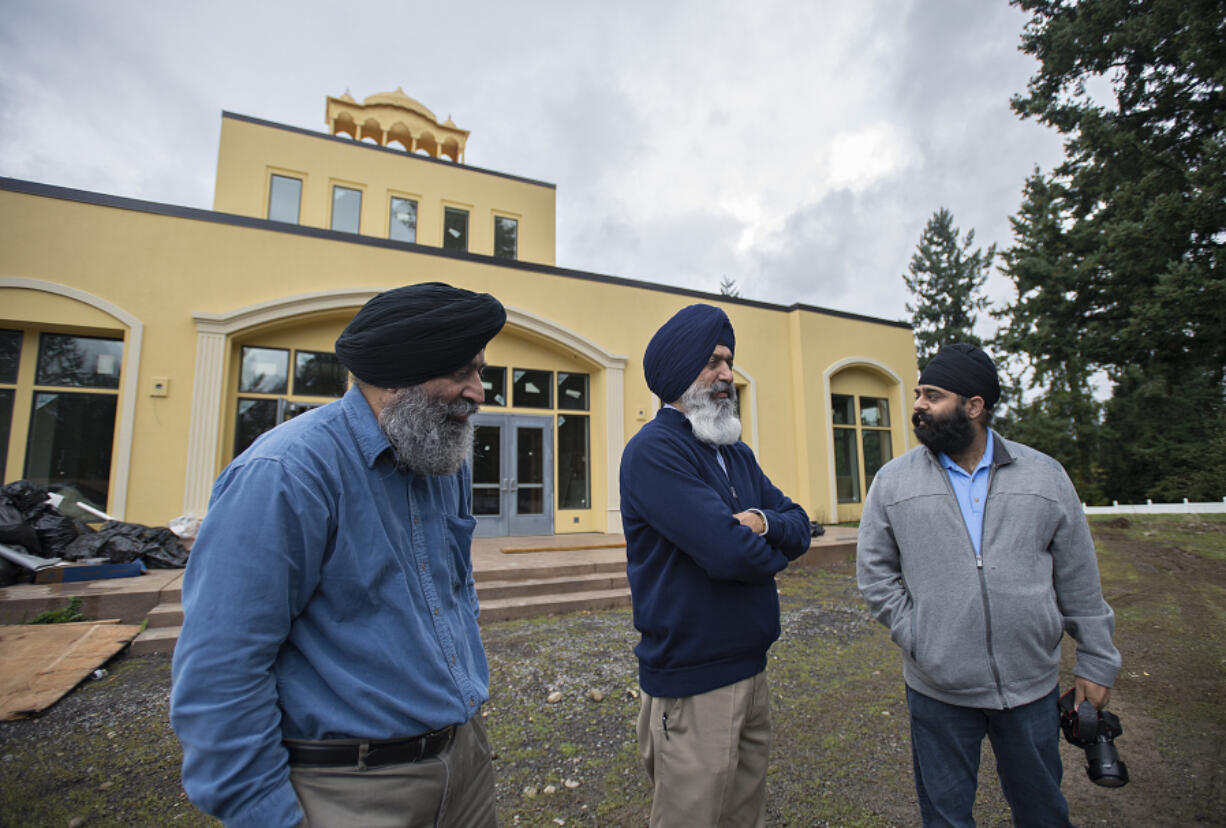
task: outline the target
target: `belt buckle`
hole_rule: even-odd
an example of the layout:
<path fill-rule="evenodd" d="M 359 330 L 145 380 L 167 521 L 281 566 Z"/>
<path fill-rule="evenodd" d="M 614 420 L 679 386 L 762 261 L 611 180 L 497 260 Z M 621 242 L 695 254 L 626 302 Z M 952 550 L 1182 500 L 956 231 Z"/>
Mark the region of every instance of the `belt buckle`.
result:
<path fill-rule="evenodd" d="M 361 742 L 358 746 L 357 769 L 360 771 L 366 771 L 368 768 L 366 761 L 367 754 L 369 753 L 370 747 L 369 742 Z"/>

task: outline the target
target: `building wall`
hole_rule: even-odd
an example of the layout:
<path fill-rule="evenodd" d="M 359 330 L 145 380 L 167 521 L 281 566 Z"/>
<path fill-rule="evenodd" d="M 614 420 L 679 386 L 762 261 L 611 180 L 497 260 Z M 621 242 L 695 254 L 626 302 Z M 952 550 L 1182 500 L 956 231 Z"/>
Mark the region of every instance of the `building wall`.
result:
<path fill-rule="evenodd" d="M 350 139 L 302 131 L 226 113 L 222 119 L 214 205 L 214 210 L 259 218 L 267 218 L 271 177 L 274 173 L 302 180 L 300 225 L 322 228 L 330 228 L 333 184 L 362 191 L 360 234 L 387 239 L 391 196 L 415 199 L 418 204 L 417 244 L 442 247 L 444 206 L 453 206 L 469 211 L 469 252 L 493 255 L 493 228 L 495 215 L 518 219 L 518 260 L 552 265 L 555 261 L 556 191 L 552 185 L 483 170 Z"/>
<path fill-rule="evenodd" d="M 889 449 L 895 457 L 910 445 L 905 408 L 915 377 L 915 350 L 908 326 L 798 305 L 785 307 L 553 268 L 553 187 L 228 115 L 223 121 L 215 213 L 0 179 L 0 329 L 23 331 L 22 376 L 0 392 L 17 394 L 4 479 L 22 477 L 37 335 L 46 331 L 123 338 L 124 350 L 114 431 L 108 511 L 129 520 L 157 525 L 186 512 L 203 513 L 212 481 L 233 455 L 242 346 L 327 351 L 352 314 L 378 290 L 433 279 L 497 296 L 509 310 L 508 326 L 486 349 L 489 365 L 589 374 L 588 411 L 483 407 L 483 412 L 589 417 L 590 508 L 556 511 L 554 531 L 619 531 L 617 472 L 622 446 L 660 407 L 642 378 L 642 354 L 653 332 L 678 309 L 701 300 L 725 308 L 738 334 L 735 364 L 747 441 L 774 482 L 822 523 L 857 518 L 862 499 L 840 503 L 837 496 L 831 394 L 890 400 Z M 386 202 L 389 190 L 420 194 L 418 239 L 433 233 L 424 206 L 452 198 L 486 211 L 509 207 L 521 215 L 521 262 L 494 259 L 472 223 L 472 254 L 386 240 Z M 302 226 L 265 220 L 268 176 L 274 168 L 304 174 Z M 361 235 L 326 230 L 330 183 L 341 176 L 367 187 Z M 326 403 L 328 398 L 298 397 L 294 403 Z"/>

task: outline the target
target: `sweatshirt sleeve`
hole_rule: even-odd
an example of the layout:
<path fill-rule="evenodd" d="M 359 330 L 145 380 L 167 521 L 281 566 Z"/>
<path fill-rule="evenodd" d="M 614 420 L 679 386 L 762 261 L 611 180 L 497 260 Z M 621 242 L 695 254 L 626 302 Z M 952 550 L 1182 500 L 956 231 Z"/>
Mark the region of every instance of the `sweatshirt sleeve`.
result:
<path fill-rule="evenodd" d="M 670 441 L 657 438 L 649 441 L 639 441 L 628 447 L 622 466 L 622 487 L 623 511 L 628 511 L 686 554 L 713 579 L 760 583 L 767 582 L 789 562 L 783 551 L 736 520 L 721 496 L 701 475 L 694 462 Z M 789 510 L 779 511 L 781 523 Z"/>
<path fill-rule="evenodd" d="M 1095 547 L 1081 503 L 1067 474 L 1059 468 L 1061 516 L 1050 546 L 1054 566 L 1053 577 L 1057 600 L 1063 618 L 1065 630 L 1077 643 L 1074 674 L 1104 686 L 1111 687 L 1121 664 L 1121 656 L 1112 641 L 1114 626 L 1114 613 L 1103 597 Z"/>
<path fill-rule="evenodd" d="M 892 640 L 907 653 L 911 653 L 913 645 L 910 619 L 914 609 L 912 600 L 902 576 L 900 552 L 890 525 L 885 503 L 886 481 L 880 471 L 870 488 L 863 510 L 859 526 L 856 558 L 858 586 L 873 616 L 890 630 Z"/>
<path fill-rule="evenodd" d="M 802 507 L 789 499 L 783 492 L 773 485 L 764 472 L 759 468 L 754 460 L 760 478 L 759 487 L 761 495 L 761 505 L 757 506 L 767 519 L 768 529 L 764 538 L 770 545 L 784 554 L 788 561 L 793 561 L 809 550 L 812 539 L 809 517 Z"/>

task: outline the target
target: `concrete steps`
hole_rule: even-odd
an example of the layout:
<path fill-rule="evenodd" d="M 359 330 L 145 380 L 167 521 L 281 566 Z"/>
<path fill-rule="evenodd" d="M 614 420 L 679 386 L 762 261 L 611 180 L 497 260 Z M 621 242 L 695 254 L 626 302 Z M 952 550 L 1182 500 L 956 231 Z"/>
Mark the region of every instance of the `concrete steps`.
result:
<path fill-rule="evenodd" d="M 559 614 L 583 610 L 593 610 L 630 606 L 630 592 L 623 563 L 618 561 L 574 562 L 560 557 L 556 563 L 535 563 L 476 572 L 478 596 L 481 606 L 480 623 Z M 145 620 L 145 628 L 132 643 L 130 653 L 172 653 L 183 622 L 183 610 L 179 590 L 167 591 L 165 599 L 148 610 Z"/>

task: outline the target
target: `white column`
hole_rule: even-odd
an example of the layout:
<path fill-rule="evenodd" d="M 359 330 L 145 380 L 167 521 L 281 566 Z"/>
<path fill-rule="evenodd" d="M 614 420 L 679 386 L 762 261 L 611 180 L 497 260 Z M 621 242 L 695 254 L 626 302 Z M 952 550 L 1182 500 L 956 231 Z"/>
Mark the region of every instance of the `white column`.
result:
<path fill-rule="evenodd" d="M 223 393 L 222 389 L 227 339 L 225 334 L 198 330 L 191 414 L 188 438 L 183 513 L 203 517 L 207 510 L 208 500 L 216 472 L 215 464 L 217 456 Z"/>
<path fill-rule="evenodd" d="M 607 493 L 607 533 L 620 533 L 622 529 L 620 510 L 620 496 L 619 475 L 620 461 L 625 444 L 624 411 L 624 367 L 613 367 L 604 367 L 606 409 Z"/>

